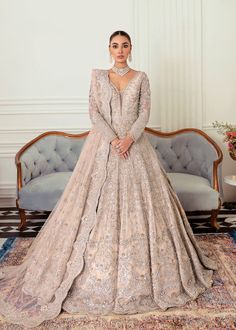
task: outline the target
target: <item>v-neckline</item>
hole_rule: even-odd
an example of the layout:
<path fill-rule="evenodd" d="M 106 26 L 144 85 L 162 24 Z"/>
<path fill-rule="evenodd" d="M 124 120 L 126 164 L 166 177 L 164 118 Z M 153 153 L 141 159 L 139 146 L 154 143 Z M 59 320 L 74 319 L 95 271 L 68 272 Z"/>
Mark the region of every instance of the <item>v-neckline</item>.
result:
<path fill-rule="evenodd" d="M 121 90 L 118 89 L 115 85 L 110 79 L 109 74 L 109 70 L 105 70 L 107 71 L 107 77 L 108 83 L 112 85 L 116 90 L 117 92 L 121 94 L 122 93 L 126 90 L 131 82 L 131 81 L 135 80 L 136 77 L 140 75 L 139 74 L 141 73 L 141 71 L 137 71 L 133 77 L 129 80 L 125 87 Z"/>

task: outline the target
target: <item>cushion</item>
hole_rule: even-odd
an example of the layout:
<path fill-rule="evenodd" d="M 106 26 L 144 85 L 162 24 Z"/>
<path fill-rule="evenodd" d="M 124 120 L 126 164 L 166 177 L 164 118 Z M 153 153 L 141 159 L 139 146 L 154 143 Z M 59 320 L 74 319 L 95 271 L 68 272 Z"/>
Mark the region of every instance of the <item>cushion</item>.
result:
<path fill-rule="evenodd" d="M 205 211 L 211 209 L 217 209 L 219 201 L 219 192 L 215 190 L 210 186 L 210 182 L 205 178 L 198 176 L 190 174 L 182 173 L 167 173 L 168 176 L 174 189 L 178 195 L 180 201 L 185 211 L 201 211 L 199 210 Z"/>
<path fill-rule="evenodd" d="M 38 177 L 32 180 L 19 191 L 19 207 L 25 209 L 43 211 L 41 210 L 50 211 L 53 209 L 64 190 L 72 173 L 71 171 L 59 172 L 52 173 Z M 185 211 L 193 211 L 214 209 L 218 209 L 219 193 L 211 187 L 209 181 L 205 178 L 191 174 L 181 173 L 167 173 L 173 188 L 176 192 L 181 203 Z"/>
<path fill-rule="evenodd" d="M 37 178 L 33 179 L 24 186 L 22 188 L 19 192 L 19 204 L 20 208 L 31 210 L 37 210 L 41 211 L 43 210 L 47 211 L 51 211 L 54 207 L 59 198 L 63 192 L 67 184 L 72 173 L 70 170 L 66 172 L 57 172 L 37 177 Z"/>

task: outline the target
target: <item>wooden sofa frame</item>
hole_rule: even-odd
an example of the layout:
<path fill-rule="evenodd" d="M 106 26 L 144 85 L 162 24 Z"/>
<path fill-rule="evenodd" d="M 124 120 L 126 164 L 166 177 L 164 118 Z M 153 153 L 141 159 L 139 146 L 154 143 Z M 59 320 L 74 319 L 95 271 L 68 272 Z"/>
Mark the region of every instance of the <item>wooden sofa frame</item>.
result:
<path fill-rule="evenodd" d="M 200 135 L 206 139 L 215 149 L 217 153 L 218 157 L 213 163 L 213 189 L 214 189 L 219 192 L 219 188 L 218 167 L 221 162 L 222 162 L 223 158 L 223 154 L 220 148 L 214 140 L 212 139 L 205 133 L 201 130 L 196 128 L 186 128 L 170 132 L 165 132 L 159 131 L 146 127 L 145 130 L 151 134 L 165 138 L 168 138 L 183 133 L 194 132 Z M 187 216 L 188 215 L 206 215 L 210 213 L 210 218 L 211 226 L 215 228 L 217 230 L 219 229 L 219 225 L 217 221 L 217 217 L 219 213 L 222 203 L 220 197 L 219 199 L 218 208 L 210 211 L 186 211 Z"/>
<path fill-rule="evenodd" d="M 86 137 L 89 133 L 89 131 L 77 134 L 73 134 L 59 131 L 49 131 L 44 133 L 43 133 L 38 136 L 30 141 L 21 148 L 16 154 L 15 158 L 15 162 L 17 169 L 17 192 L 19 192 L 23 186 L 22 181 L 22 170 L 20 158 L 24 152 L 36 142 L 46 136 L 53 135 L 58 135 L 70 138 L 71 137 L 80 139 Z M 18 201 L 19 195 L 17 194 L 16 202 L 16 206 L 18 210 L 20 218 L 20 222 L 18 226 L 18 227 L 20 231 L 24 230 L 24 229 L 26 225 L 26 218 L 25 209 L 21 209 L 19 206 L 19 202 Z"/>
<path fill-rule="evenodd" d="M 26 223 L 26 218 L 25 209 L 20 209 L 18 199 L 19 197 L 19 192 L 22 187 L 22 172 L 21 163 L 20 159 L 23 153 L 37 141 L 47 136 L 52 135 L 60 135 L 65 137 L 72 138 L 71 137 L 80 139 L 86 137 L 89 133 L 89 131 L 83 132 L 85 133 L 74 134 L 58 131 L 50 131 L 43 133 L 30 141 L 21 148 L 17 153 L 15 157 L 15 162 L 17 169 L 17 191 L 16 206 L 19 212 L 20 217 L 19 230 L 24 230 Z M 202 131 L 198 129 L 194 128 L 187 128 L 170 132 L 165 132 L 157 131 L 153 129 L 146 127 L 145 131 L 151 134 L 166 138 L 186 132 L 195 132 L 201 135 L 205 138 L 212 144 L 216 151 L 218 156 L 218 159 L 214 161 L 213 168 L 213 188 L 219 192 L 219 181 L 217 171 L 219 165 L 223 159 L 223 155 L 221 150 L 215 142 L 206 134 Z M 219 205 L 217 209 L 210 211 L 211 217 L 211 226 L 219 230 L 219 225 L 217 222 L 217 218 L 219 211 L 221 207 L 221 201 L 219 198 Z M 190 215 L 201 214 L 208 214 L 208 211 L 189 211 L 185 213 Z"/>

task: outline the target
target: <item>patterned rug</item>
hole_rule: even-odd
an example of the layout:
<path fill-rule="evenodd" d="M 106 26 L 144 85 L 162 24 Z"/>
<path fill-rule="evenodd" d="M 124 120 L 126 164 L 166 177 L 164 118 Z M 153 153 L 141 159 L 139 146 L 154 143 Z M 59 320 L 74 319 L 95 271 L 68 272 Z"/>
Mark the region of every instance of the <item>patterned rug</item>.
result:
<path fill-rule="evenodd" d="M 56 319 L 44 322 L 39 326 L 33 329 L 41 329 L 45 330 L 52 329 L 109 330 L 123 330 L 127 329 L 134 330 L 152 330 L 157 329 L 166 330 L 191 330 L 198 329 L 202 330 L 207 329 L 216 330 L 229 329 L 236 329 L 236 230 L 229 233 L 195 235 L 202 249 L 209 251 L 211 257 L 217 261 L 218 265 L 218 269 L 214 274 L 214 281 L 213 286 L 206 291 L 194 301 L 188 303 L 184 306 L 179 308 L 171 308 L 166 311 L 158 311 L 148 313 L 129 315 L 92 316 L 88 315 L 61 313 Z M 20 264 L 33 240 L 33 238 L 12 238 L 8 243 L 8 248 L 5 246 L 5 253 L 2 257 L 1 266 Z M 2 316 L 0 318 L 0 329 L 24 329 L 23 327 L 7 323 Z"/>

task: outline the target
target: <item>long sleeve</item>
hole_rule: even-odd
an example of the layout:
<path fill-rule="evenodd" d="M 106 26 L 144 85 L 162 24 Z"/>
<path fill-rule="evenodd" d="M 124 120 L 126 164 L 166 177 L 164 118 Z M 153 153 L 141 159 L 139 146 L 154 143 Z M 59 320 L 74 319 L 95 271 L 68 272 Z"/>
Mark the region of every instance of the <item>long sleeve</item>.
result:
<path fill-rule="evenodd" d="M 137 141 L 143 132 L 148 122 L 150 114 L 151 102 L 151 94 L 149 80 L 147 75 L 144 71 L 144 76 L 141 83 L 140 94 L 138 110 L 138 118 L 136 119 L 128 133 L 128 135 L 130 135 L 134 141 L 135 142 Z"/>
<path fill-rule="evenodd" d="M 102 133 L 102 134 L 109 143 L 114 139 L 118 137 L 117 136 L 113 130 L 103 117 L 99 111 L 98 105 L 97 104 L 95 95 L 96 91 L 96 78 L 95 71 L 93 68 L 91 76 L 91 81 L 89 93 L 89 113 L 90 119 L 93 125 L 98 131 Z"/>

